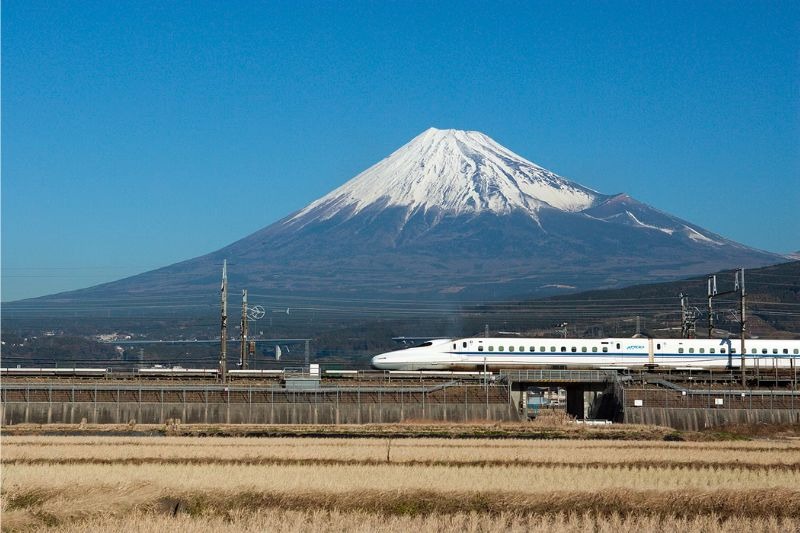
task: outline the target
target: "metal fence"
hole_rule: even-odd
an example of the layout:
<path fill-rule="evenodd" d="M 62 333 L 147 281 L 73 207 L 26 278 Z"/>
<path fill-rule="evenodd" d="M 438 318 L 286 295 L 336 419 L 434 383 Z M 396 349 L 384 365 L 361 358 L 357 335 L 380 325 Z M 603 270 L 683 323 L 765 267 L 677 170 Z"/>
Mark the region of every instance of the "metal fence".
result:
<path fill-rule="evenodd" d="M 168 419 L 180 419 L 188 423 L 333 423 L 399 422 L 416 419 L 461 421 L 478 420 L 513 420 L 517 415 L 509 400 L 509 388 L 503 383 L 466 383 L 452 381 L 435 385 L 381 387 L 377 386 L 320 387 L 306 390 L 269 386 L 200 385 L 78 384 L 65 385 L 47 384 L 2 384 L 3 424 L 28 423 L 77 423 L 84 419 L 92 423 L 126 423 L 132 420 L 149 423 L 163 423 Z"/>
<path fill-rule="evenodd" d="M 619 388 L 621 394 L 620 403 L 625 408 L 653 407 L 658 408 L 698 408 L 719 410 L 724 409 L 756 409 L 781 410 L 788 409 L 793 410 L 800 409 L 800 393 L 796 390 L 779 390 L 775 389 L 761 390 L 744 390 L 732 388 L 710 388 L 706 390 L 673 388 L 650 386 L 628 386 Z"/>

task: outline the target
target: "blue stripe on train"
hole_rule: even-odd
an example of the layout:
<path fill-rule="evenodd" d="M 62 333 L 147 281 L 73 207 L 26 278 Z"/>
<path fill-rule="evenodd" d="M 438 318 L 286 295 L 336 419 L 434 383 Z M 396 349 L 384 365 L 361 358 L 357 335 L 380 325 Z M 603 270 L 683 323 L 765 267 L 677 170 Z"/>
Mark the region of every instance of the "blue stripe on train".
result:
<path fill-rule="evenodd" d="M 450 351 L 445 353 L 452 355 L 481 356 L 527 356 L 538 357 L 561 356 L 590 357 L 649 357 L 648 352 L 633 353 L 609 352 L 507 352 L 488 351 L 480 352 L 456 352 Z M 740 358 L 741 354 L 737 353 L 727 354 L 687 353 L 654 353 L 654 357 L 692 357 L 696 358 L 700 357 L 707 358 Z M 777 358 L 796 358 L 800 359 L 800 356 L 788 354 L 744 354 L 748 358 L 770 359 Z"/>

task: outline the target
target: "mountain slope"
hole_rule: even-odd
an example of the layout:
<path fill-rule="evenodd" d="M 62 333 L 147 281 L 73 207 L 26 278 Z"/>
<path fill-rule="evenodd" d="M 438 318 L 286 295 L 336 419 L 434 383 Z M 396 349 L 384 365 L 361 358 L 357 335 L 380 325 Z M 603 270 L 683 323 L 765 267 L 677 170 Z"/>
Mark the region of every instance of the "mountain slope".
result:
<path fill-rule="evenodd" d="M 782 262 L 783 257 L 749 248 L 623 195 L 605 195 L 559 176 L 511 152 L 480 132 L 429 129 L 383 160 L 305 208 L 230 245 L 213 253 L 117 282 L 51 297 L 51 301 L 127 299 L 147 296 L 201 298 L 212 301 L 218 290 L 219 272 L 223 259 L 229 260 L 232 292 L 244 288 L 263 293 L 313 299 L 330 296 L 381 300 L 473 300 L 544 295 L 570 289 L 590 289 L 672 279 L 740 266 L 751 267 Z"/>
<path fill-rule="evenodd" d="M 515 210 L 522 210 L 535 218 L 538 210 L 546 206 L 572 212 L 579 211 L 593 205 L 602 194 L 566 180 L 511 152 L 480 132 L 430 128 L 385 159 L 297 213 L 286 222 L 292 224 L 308 219 L 325 220 L 344 213 L 352 217 L 372 206 L 399 207 L 406 211 L 406 220 L 418 212 L 434 210 L 454 215 L 507 214 Z"/>

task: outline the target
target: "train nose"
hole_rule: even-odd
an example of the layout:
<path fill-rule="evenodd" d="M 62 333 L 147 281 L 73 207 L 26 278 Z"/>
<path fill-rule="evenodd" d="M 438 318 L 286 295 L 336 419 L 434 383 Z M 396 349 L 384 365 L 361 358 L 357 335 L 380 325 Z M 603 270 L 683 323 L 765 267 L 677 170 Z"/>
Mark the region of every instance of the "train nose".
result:
<path fill-rule="evenodd" d="M 389 357 L 385 354 L 380 354 L 373 357 L 371 361 L 371 366 L 376 369 L 383 370 L 388 369 L 389 365 Z"/>

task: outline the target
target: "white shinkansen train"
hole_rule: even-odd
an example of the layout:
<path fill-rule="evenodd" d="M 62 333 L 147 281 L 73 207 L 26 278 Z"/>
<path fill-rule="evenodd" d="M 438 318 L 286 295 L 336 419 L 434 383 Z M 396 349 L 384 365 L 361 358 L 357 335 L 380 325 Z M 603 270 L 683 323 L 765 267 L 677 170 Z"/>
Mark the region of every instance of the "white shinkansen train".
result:
<path fill-rule="evenodd" d="M 415 347 L 384 353 L 372 358 L 372 367 L 384 370 L 465 370 L 544 366 L 607 367 L 626 367 L 649 366 L 691 368 L 739 368 L 741 364 L 740 339 L 680 339 L 634 338 L 577 339 L 551 338 L 459 338 L 431 340 Z M 796 368 L 800 360 L 800 340 L 779 340 L 745 339 L 745 368 Z"/>

